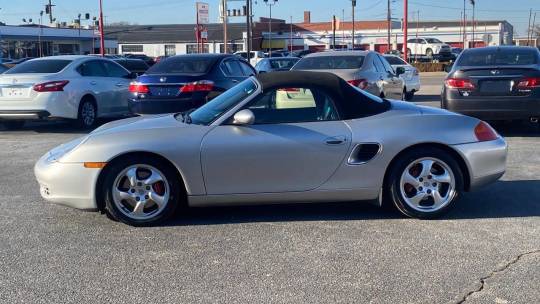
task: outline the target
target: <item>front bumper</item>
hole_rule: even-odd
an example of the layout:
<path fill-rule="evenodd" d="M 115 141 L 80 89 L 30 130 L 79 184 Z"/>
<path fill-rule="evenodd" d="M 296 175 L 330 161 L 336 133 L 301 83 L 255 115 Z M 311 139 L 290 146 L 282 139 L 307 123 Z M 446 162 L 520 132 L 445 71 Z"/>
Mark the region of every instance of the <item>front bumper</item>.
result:
<path fill-rule="evenodd" d="M 86 169 L 82 163 L 72 163 L 48 162 L 49 152 L 39 159 L 34 168 L 35 175 L 40 187 L 40 194 L 46 200 L 52 203 L 63 205 L 79 209 L 94 210 L 98 209 L 95 194 L 95 187 L 100 171 L 99 169 Z"/>
<path fill-rule="evenodd" d="M 507 143 L 501 136 L 499 139 L 491 141 L 454 145 L 453 147 L 462 157 L 465 161 L 469 171 L 470 181 L 469 190 L 474 190 L 486 185 L 493 183 L 503 176 L 506 169 Z"/>

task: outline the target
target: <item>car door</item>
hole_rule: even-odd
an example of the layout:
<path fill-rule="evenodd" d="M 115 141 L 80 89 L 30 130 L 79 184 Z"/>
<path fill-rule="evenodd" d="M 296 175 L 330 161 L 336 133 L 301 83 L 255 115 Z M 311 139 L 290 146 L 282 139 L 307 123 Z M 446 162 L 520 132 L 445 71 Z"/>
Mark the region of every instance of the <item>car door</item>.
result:
<path fill-rule="evenodd" d="M 387 98 L 400 99 L 402 98 L 403 86 L 403 80 L 398 77 L 393 69 L 389 63 L 381 56 L 377 54 L 377 58 L 382 64 L 384 68 L 383 77 L 384 89 L 384 93 Z"/>
<path fill-rule="evenodd" d="M 332 99 L 316 88 L 281 88 L 268 91 L 258 96 L 245 107 L 254 113 L 255 121 L 252 125 L 242 126 L 233 125 L 228 122 L 214 128 L 204 138 L 201 145 L 201 160 L 206 189 L 209 195 L 271 193 L 314 190 L 327 181 L 346 157 L 350 147 L 351 131 L 344 122 L 340 120 Z"/>
<path fill-rule="evenodd" d="M 118 64 L 112 61 L 105 61 L 105 60 L 101 62 L 104 64 L 107 74 L 108 79 L 109 78 L 112 85 L 113 93 L 110 103 L 112 113 L 117 114 L 128 113 L 129 111 L 128 107 L 129 89 L 129 85 L 131 81 L 130 72 Z"/>
<path fill-rule="evenodd" d="M 114 85 L 109 80 L 105 67 L 102 63 L 102 60 L 95 59 L 83 62 L 76 70 L 81 74 L 83 83 L 82 87 L 91 91 L 96 98 L 99 115 L 109 115 L 113 110 L 111 101 L 114 97 Z"/>
<path fill-rule="evenodd" d="M 245 79 L 245 77 L 241 67 L 239 63 L 239 60 L 234 58 L 230 58 L 223 61 L 223 66 L 225 75 L 228 81 L 227 80 L 227 85 L 226 89 L 227 89 L 237 84 Z"/>

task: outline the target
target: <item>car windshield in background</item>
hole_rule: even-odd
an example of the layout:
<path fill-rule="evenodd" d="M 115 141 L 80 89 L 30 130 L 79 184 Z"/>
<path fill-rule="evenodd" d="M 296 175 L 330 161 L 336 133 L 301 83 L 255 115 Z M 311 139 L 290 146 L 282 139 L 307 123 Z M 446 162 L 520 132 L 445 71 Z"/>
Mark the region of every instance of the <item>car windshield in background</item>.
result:
<path fill-rule="evenodd" d="M 291 69 L 292 67 L 298 60 L 292 59 L 273 59 L 275 60 L 270 60 L 270 64 L 273 69 Z"/>
<path fill-rule="evenodd" d="M 537 64 L 538 62 L 537 52 L 533 50 L 523 49 L 500 49 L 494 48 L 492 49 L 479 49 L 463 52 L 459 58 L 457 65 L 460 66 L 482 66 L 505 65 L 526 65 Z"/>
<path fill-rule="evenodd" d="M 226 91 L 190 114 L 189 117 L 192 124 L 208 125 L 220 116 L 229 110 L 256 91 L 257 87 L 256 83 L 251 79 L 246 79 L 241 83 Z"/>
<path fill-rule="evenodd" d="M 192 58 L 184 57 L 174 58 L 172 57 L 153 66 L 145 73 L 148 74 L 198 74 L 207 73 L 214 62 L 214 59 L 208 58 L 204 58 L 196 57 Z"/>
<path fill-rule="evenodd" d="M 71 60 L 51 59 L 49 60 L 37 60 L 27 61 L 15 66 L 6 72 L 5 74 L 11 74 L 34 73 L 57 73 L 64 69 L 66 66 L 72 62 Z"/>
<path fill-rule="evenodd" d="M 427 43 L 443 43 L 443 42 L 437 39 L 433 38 L 428 38 L 426 39 Z"/>
<path fill-rule="evenodd" d="M 364 61 L 364 56 L 317 56 L 315 57 L 310 57 L 304 58 L 298 62 L 295 66 L 295 70 L 316 70 L 323 69 L 321 70 L 338 69 L 360 69 Z"/>
<path fill-rule="evenodd" d="M 384 56 L 387 61 L 392 65 L 405 65 L 408 64 L 401 59 L 401 58 L 394 56 Z"/>

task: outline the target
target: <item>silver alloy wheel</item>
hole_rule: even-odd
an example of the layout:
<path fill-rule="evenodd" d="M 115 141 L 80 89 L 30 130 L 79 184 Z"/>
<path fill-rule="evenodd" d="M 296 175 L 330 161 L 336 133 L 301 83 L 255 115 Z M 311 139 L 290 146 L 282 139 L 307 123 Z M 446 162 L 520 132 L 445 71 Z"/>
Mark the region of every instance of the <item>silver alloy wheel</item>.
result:
<path fill-rule="evenodd" d="M 451 168 L 446 163 L 439 159 L 431 157 L 424 157 L 416 160 L 410 163 L 402 173 L 400 181 L 400 191 L 403 198 L 407 205 L 415 210 L 422 212 L 435 212 L 447 206 L 454 198 L 456 194 L 456 182 L 454 174 Z"/>
<path fill-rule="evenodd" d="M 164 174 L 153 166 L 142 164 L 136 164 L 128 167 L 118 174 L 113 185 L 112 193 L 114 203 L 118 210 L 128 217 L 135 220 L 143 220 L 152 218 L 161 213 L 166 207 L 170 197 L 170 190 L 168 182 Z"/>
<path fill-rule="evenodd" d="M 81 110 L 81 116 L 82 120 L 86 126 L 91 126 L 95 121 L 96 117 L 95 108 L 92 103 L 87 101 L 83 103 Z"/>

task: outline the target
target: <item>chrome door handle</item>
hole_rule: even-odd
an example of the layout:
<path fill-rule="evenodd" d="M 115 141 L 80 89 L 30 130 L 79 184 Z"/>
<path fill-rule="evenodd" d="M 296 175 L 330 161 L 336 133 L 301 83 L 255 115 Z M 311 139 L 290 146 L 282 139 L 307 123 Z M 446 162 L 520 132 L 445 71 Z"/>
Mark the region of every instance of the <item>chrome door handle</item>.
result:
<path fill-rule="evenodd" d="M 91 85 L 95 85 L 98 83 L 95 81 L 91 81 L 90 83 Z"/>
<path fill-rule="evenodd" d="M 117 83 L 116 85 L 117 87 L 121 87 L 124 85 L 121 83 Z"/>
<path fill-rule="evenodd" d="M 340 145 L 346 142 L 347 140 L 348 139 L 344 136 L 336 136 L 332 137 L 329 137 L 325 139 L 325 143 L 328 145 Z"/>

